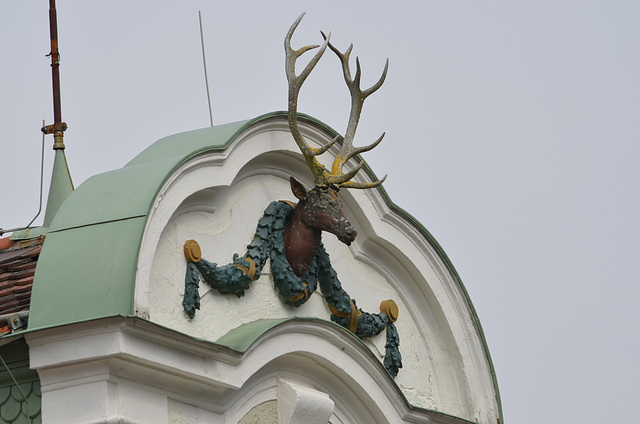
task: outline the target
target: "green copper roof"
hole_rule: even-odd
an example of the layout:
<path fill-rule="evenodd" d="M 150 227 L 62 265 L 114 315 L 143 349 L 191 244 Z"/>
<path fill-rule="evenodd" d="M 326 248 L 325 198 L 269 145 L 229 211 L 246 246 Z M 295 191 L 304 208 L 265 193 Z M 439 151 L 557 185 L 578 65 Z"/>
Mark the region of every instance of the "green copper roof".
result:
<path fill-rule="evenodd" d="M 39 259 L 33 287 L 29 325 L 31 330 L 117 315 L 134 316 L 134 292 L 137 258 L 148 213 L 158 191 L 174 169 L 193 156 L 206 151 L 223 149 L 243 128 L 270 116 L 265 115 L 252 120 L 233 123 L 174 135 L 160 140 L 145 150 L 123 168 L 94 176 L 78 187 L 61 206 L 51 225 Z"/>
<path fill-rule="evenodd" d="M 22 240 L 34 238 L 48 234 L 48 229 L 61 206 L 74 190 L 74 188 L 67 163 L 65 154 L 63 149 L 57 149 L 55 152 L 52 174 L 43 225 L 39 227 L 32 227 L 19 230 L 13 233 L 11 237 L 12 240 Z"/>
<path fill-rule="evenodd" d="M 224 148 L 244 126 L 262 120 L 263 116 L 250 121 L 239 122 L 177 134 L 161 139 L 146 149 L 121 169 L 116 170 L 97 175 L 84 182 L 68 200 L 52 224 L 50 231 L 54 231 L 124 219 L 146 216 L 158 191 L 172 170 L 190 158 L 202 152 Z"/>
<path fill-rule="evenodd" d="M 278 319 L 263 319 L 243 324 L 233 329 L 216 341 L 216 343 L 230 348 L 240 352 L 244 352 L 261 336 L 271 329 L 284 322 L 291 320 L 296 318 L 282 318 Z"/>
<path fill-rule="evenodd" d="M 52 221 L 60 207 L 74 190 L 65 155 L 64 150 L 59 149 L 55 151 L 55 156 L 47 205 L 43 226 L 50 227 Z"/>
<path fill-rule="evenodd" d="M 63 200 L 53 219 L 37 265 L 30 306 L 29 331 L 112 316 L 135 316 L 134 305 L 135 276 L 139 250 L 149 211 L 161 187 L 177 167 L 198 154 L 224 149 L 243 131 L 253 124 L 270 119 L 286 119 L 286 112 L 275 112 L 252 119 L 178 134 L 161 139 L 142 152 L 122 168 L 91 177 Z M 465 294 L 485 347 L 485 352 L 493 372 L 493 367 L 482 329 L 473 305 L 459 276 L 443 249 L 423 225 L 392 202 L 384 189 L 380 187 L 390 207 L 394 209 L 421 230 L 456 277 Z M 241 350 L 252 337 L 245 338 L 244 330 L 258 334 L 280 322 L 261 323 L 236 333 L 245 341 L 228 339 L 229 346 L 237 346 Z M 338 135 L 334 130 L 316 119 L 300 114 L 299 119 L 325 129 L 331 134 Z M 501 408 L 497 382 L 493 374 L 500 414 Z M 365 163 L 365 170 L 376 180 L 374 173 Z"/>
<path fill-rule="evenodd" d="M 38 262 L 31 299 L 29 330 L 66 324 L 117 315 L 134 316 L 134 300 L 135 278 L 138 254 L 149 211 L 161 187 L 174 170 L 186 161 L 201 153 L 223 149 L 249 126 L 265 120 L 286 118 L 286 112 L 274 112 L 253 119 L 181 133 L 161 139 L 142 152 L 122 168 L 91 177 L 72 192 L 60 207 L 52 222 Z M 328 129 L 325 124 L 302 114 L 300 119 Z"/>

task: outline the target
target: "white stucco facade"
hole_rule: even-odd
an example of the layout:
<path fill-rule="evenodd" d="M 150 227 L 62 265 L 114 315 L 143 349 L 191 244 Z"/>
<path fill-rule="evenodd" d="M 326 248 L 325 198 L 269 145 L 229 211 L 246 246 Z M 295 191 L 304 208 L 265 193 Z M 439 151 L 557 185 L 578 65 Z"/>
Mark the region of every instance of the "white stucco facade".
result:
<path fill-rule="evenodd" d="M 394 380 L 382 366 L 386 339 L 384 333 L 363 341 L 329 320 L 330 313 L 319 289 L 301 307 L 286 306 L 274 288 L 268 264 L 242 297 L 222 295 L 200 283 L 201 306 L 192 320 L 182 309 L 186 263 L 182 248 L 186 240 L 198 240 L 203 258 L 221 265 L 231 263 L 234 252 L 243 255 L 266 206 L 274 200 L 295 200 L 288 185 L 291 175 L 311 189 L 312 177 L 289 132 L 285 116 L 257 121 L 236 135 L 225 148 L 196 153 L 173 169 L 157 192 L 147 218 L 136 262 L 133 314 L 83 322 L 41 330 L 27 336 L 32 353 L 32 366 L 41 374 L 44 422 L 51 423 L 284 423 L 497 423 L 500 415 L 497 388 L 479 324 L 462 285 L 443 252 L 423 228 L 391 203 L 382 189 L 339 191 L 346 214 L 360 234 L 349 247 L 328 233 L 322 238 L 342 285 L 363 311 L 378 313 L 381 300 L 392 299 L 399 307 L 398 329 L 403 366 Z M 312 145 L 323 145 L 334 136 L 326 127 L 309 120 L 300 123 L 303 135 Z M 372 176 L 362 170 L 355 179 L 368 183 Z M 332 162 L 333 149 L 319 158 L 322 163 Z M 82 408 L 66 407 L 70 399 Z"/>

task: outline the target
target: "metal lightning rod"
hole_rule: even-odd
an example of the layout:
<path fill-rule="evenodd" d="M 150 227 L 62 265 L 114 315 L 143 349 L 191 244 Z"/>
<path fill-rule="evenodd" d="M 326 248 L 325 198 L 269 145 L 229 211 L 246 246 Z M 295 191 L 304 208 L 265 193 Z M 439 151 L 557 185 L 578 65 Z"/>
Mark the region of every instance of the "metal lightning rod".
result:
<path fill-rule="evenodd" d="M 51 125 L 43 126 L 42 132 L 46 134 L 54 134 L 54 150 L 64 150 L 65 146 L 63 142 L 63 133 L 67 128 L 67 124 L 62 121 L 62 117 L 60 95 L 60 79 L 59 75 L 60 57 L 58 49 L 57 18 L 55 0 L 50 0 L 50 7 L 49 11 L 50 25 L 51 53 L 50 52 L 52 72 L 53 99 L 54 115 L 54 123 Z"/>
<path fill-rule="evenodd" d="M 206 88 L 208 103 L 210 119 L 210 124 L 213 128 L 213 123 L 212 108 L 211 103 L 209 86 L 207 72 L 207 66 L 206 62 L 204 42 L 203 29 L 202 22 L 201 11 L 198 11 L 200 30 L 201 40 L 201 44 L 203 60 L 204 71 Z"/>

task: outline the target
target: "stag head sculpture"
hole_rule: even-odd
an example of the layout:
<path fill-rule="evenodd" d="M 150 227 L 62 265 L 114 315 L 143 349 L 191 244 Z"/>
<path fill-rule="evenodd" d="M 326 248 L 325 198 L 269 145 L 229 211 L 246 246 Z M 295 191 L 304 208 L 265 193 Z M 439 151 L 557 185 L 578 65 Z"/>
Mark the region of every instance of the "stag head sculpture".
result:
<path fill-rule="evenodd" d="M 356 73 L 352 79 L 349 61 L 353 43 L 343 54 L 330 43 L 330 35 L 322 34 L 324 42 L 321 46 L 312 45 L 293 50 L 291 46 L 291 37 L 305 14 L 302 14 L 293 24 L 286 35 L 284 44 L 286 56 L 286 73 L 289 87 L 288 100 L 288 120 L 291 133 L 314 177 L 314 188 L 307 192 L 303 186 L 292 177 L 291 182 L 292 191 L 299 201 L 285 229 L 284 237 L 286 258 L 298 276 L 305 275 L 320 245 L 322 230 L 335 234 L 339 240 L 348 245 L 355 239 L 357 233 L 345 215 L 338 194 L 340 188 L 368 189 L 379 186 L 386 178 L 370 183 L 360 183 L 351 181 L 364 165 L 362 160 L 352 170 L 345 172 L 344 168 L 346 163 L 357 155 L 372 149 L 382 141 L 384 133 L 372 144 L 361 147 L 354 147 L 353 142 L 365 99 L 379 89 L 384 82 L 388 68 L 388 59 L 380 78 L 373 86 L 364 90 L 360 89 L 361 69 L 359 61 L 356 57 Z M 328 46 L 335 53 L 341 62 L 344 78 L 351 95 L 351 110 L 348 125 L 339 151 L 334 160 L 330 170 L 318 161 L 317 157 L 331 148 L 338 140 L 338 135 L 321 148 L 310 147 L 302 135 L 298 125 L 297 116 L 298 96 L 302 85 L 321 58 Z M 318 51 L 299 75 L 296 75 L 296 60 L 306 52 L 319 47 Z"/>
<path fill-rule="evenodd" d="M 393 324 L 398 316 L 398 307 L 391 299 L 380 303 L 380 314 L 367 313 L 357 307 L 354 299 L 343 289 L 326 251 L 322 246 L 321 237 L 323 230 L 335 234 L 339 240 L 348 245 L 355 240 L 357 233 L 347 217 L 338 196 L 339 188 L 355 188 L 364 189 L 378 187 L 385 178 L 368 184 L 351 181 L 363 166 L 362 160 L 351 170 L 345 171 L 345 164 L 360 153 L 370 150 L 380 143 L 384 135 L 368 146 L 355 148 L 353 142 L 364 100 L 381 87 L 385 79 L 388 67 L 388 59 L 381 77 L 370 89 L 360 90 L 361 68 L 357 59 L 355 77 L 351 77 L 349 59 L 352 45 L 342 54 L 329 41 L 329 36 L 322 35 L 325 40 L 322 46 L 306 46 L 294 51 L 291 47 L 291 38 L 303 15 L 301 15 L 290 28 L 285 38 L 286 70 L 289 86 L 288 118 L 290 130 L 314 177 L 314 187 L 308 191 L 294 177 L 290 178 L 292 192 L 299 201 L 296 206 L 286 201 L 273 201 L 258 222 L 254 237 L 247 247 L 247 253 L 241 257 L 235 254 L 233 263 L 223 266 L 202 259 L 200 249 L 194 240 L 187 241 L 184 246 L 187 263 L 183 308 L 190 318 L 194 318 L 196 309 L 200 307 L 199 285 L 201 276 L 207 284 L 222 294 L 234 294 L 240 298 L 258 276 L 266 262 L 270 260 L 272 278 L 281 298 L 288 304 L 296 307 L 304 304 L 319 285 L 331 314 L 331 320 L 348 329 L 360 338 L 371 337 L 387 329 L 386 353 L 383 364 L 393 378 L 402 366 L 398 332 Z M 337 55 L 341 63 L 345 80 L 351 94 L 352 104 L 348 127 L 330 171 L 316 158 L 337 143 L 338 136 L 319 149 L 309 146 L 302 135 L 297 122 L 297 100 L 301 86 L 328 47 Z M 321 47 L 299 76 L 295 74 L 296 59 L 307 51 Z"/>

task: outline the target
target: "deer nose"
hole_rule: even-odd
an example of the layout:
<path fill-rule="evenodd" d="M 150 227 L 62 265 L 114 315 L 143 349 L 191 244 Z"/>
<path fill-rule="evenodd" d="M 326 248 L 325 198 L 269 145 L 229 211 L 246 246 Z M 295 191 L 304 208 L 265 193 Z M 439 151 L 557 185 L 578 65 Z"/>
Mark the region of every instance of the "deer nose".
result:
<path fill-rule="evenodd" d="M 357 235 L 357 232 L 350 223 L 347 222 L 347 226 L 345 227 L 343 236 L 340 238 L 340 242 L 341 241 L 347 245 L 350 245 L 355 239 Z"/>

